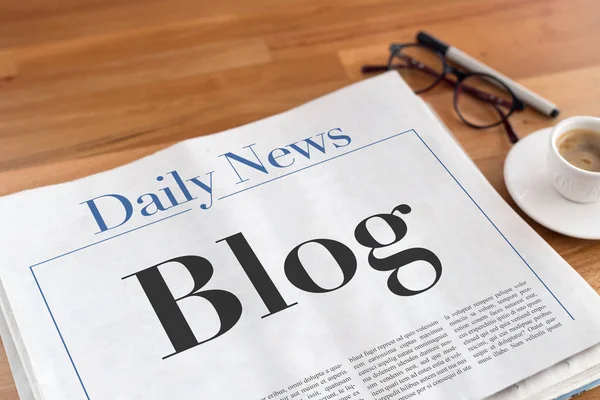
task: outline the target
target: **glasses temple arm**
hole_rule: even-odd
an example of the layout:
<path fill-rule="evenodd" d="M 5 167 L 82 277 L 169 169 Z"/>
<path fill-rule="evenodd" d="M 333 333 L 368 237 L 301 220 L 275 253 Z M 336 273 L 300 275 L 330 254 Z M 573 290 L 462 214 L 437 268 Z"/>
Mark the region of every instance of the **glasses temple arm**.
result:
<path fill-rule="evenodd" d="M 462 91 L 478 99 L 493 105 L 495 106 L 500 105 L 510 109 L 513 107 L 513 103 L 511 101 L 507 101 L 498 97 L 480 90 L 468 85 L 462 84 L 461 87 Z"/>
<path fill-rule="evenodd" d="M 462 91 L 490 104 L 495 105 L 501 105 L 510 109 L 512 107 L 512 103 L 468 85 L 462 84 L 461 87 Z M 430 67 L 418 61 L 407 55 L 402 54 L 400 56 L 406 59 L 412 66 L 421 70 L 431 75 L 439 76 L 439 73 Z M 456 86 L 458 83 L 448 78 L 444 75 L 442 78 L 444 81 L 452 86 Z"/>
<path fill-rule="evenodd" d="M 462 84 L 461 88 L 464 92 L 477 98 L 478 99 L 493 105 L 501 105 L 508 108 L 511 108 L 513 104 L 496 96 L 487 93 L 468 85 Z M 440 73 L 423 63 L 416 60 L 405 54 L 399 54 L 398 57 L 402 57 L 409 63 L 411 67 L 419 69 L 428 74 L 434 77 L 439 77 Z M 401 65 L 393 65 L 389 66 L 377 65 L 364 65 L 361 69 L 363 73 L 376 72 L 381 72 L 392 69 L 406 68 L 409 66 Z M 446 83 L 454 87 L 458 84 L 444 75 L 442 78 Z"/>
<path fill-rule="evenodd" d="M 361 72 L 364 73 L 382 72 L 390 70 L 388 69 L 390 68 L 386 65 L 363 65 L 361 68 Z"/>
<path fill-rule="evenodd" d="M 495 104 L 494 107 L 500 116 L 510 141 L 513 145 L 519 141 L 519 138 L 514 131 L 514 130 L 502 110 L 500 110 Z"/>

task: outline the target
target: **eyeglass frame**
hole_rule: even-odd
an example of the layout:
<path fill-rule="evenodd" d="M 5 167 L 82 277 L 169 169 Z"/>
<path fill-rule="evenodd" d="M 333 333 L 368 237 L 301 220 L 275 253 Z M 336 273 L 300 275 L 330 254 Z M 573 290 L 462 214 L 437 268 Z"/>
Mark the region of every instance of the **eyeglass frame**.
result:
<path fill-rule="evenodd" d="M 437 50 L 419 43 L 412 43 L 398 44 L 390 44 L 390 55 L 386 66 L 378 65 L 362 65 L 361 72 L 366 73 L 383 71 L 409 67 L 409 65 L 394 65 L 393 60 L 397 57 L 408 62 L 410 67 L 414 67 L 426 73 L 438 77 L 428 86 L 419 90 L 415 90 L 416 95 L 434 89 L 442 80 L 454 88 L 453 106 L 460 119 L 467 125 L 476 129 L 485 129 L 504 124 L 508 136 L 511 143 L 516 143 L 519 139 L 508 120 L 515 111 L 522 111 L 525 105 L 508 86 L 494 76 L 488 74 L 475 72 L 467 72 L 448 65 L 446 56 Z M 459 109 L 457 101 L 458 97 L 461 93 L 460 89 L 484 102 L 490 103 L 498 112 L 501 117 L 499 121 L 486 125 L 476 125 L 465 119 Z M 512 97 L 511 105 L 507 105 L 507 101 L 493 95 L 467 85 L 460 85 L 462 81 L 470 77 L 481 77 L 504 90 Z M 439 72 L 406 54 L 399 55 L 402 49 L 408 47 L 418 47 L 431 52 L 437 56 L 442 63 L 442 71 Z M 508 113 L 501 110 L 498 105 L 509 108 Z M 447 74 L 452 74 L 456 77 L 456 81 L 449 79 Z"/>

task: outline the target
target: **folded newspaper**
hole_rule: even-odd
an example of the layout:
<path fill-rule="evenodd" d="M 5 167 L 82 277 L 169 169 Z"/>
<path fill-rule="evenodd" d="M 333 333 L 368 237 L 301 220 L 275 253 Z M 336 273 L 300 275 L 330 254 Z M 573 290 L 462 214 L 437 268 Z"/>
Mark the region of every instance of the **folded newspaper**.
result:
<path fill-rule="evenodd" d="M 2 337 L 22 399 L 86 399 L 361 400 L 519 398 L 546 398 L 564 395 L 597 379 L 600 335 L 600 302 L 598 294 L 502 200 L 423 102 L 406 85 L 394 71 L 338 91 L 287 112 L 225 132 L 189 140 L 125 166 L 69 183 L 31 190 L 0 198 Z"/>

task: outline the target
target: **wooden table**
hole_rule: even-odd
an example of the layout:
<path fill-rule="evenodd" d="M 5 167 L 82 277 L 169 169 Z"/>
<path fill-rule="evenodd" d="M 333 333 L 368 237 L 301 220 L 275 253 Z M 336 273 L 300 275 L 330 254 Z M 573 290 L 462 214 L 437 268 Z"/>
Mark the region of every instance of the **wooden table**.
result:
<path fill-rule="evenodd" d="M 600 4 L 597 0 L 540 1 L 536 0 L 293 0 L 147 1 L 87 0 L 31 1 L 0 0 L 0 74 L 10 75 L 15 62 L 19 71 L 14 79 L 0 80 L 0 194 L 66 181 L 118 166 L 187 138 L 220 131 L 283 111 L 361 79 L 360 64 L 386 61 L 389 42 L 411 42 L 420 28 L 448 41 L 558 104 L 561 110 L 560 118 L 581 114 L 600 116 Z M 424 96 L 430 102 L 492 184 L 514 208 L 503 181 L 502 166 L 510 145 L 501 128 L 481 131 L 463 125 L 452 110 L 451 91 L 443 86 Z M 600 288 L 600 242 L 572 239 L 549 231 L 521 214 L 576 269 L 599 292 Z M 556 123 L 529 109 L 511 118 L 517 132 L 521 135 Z M 18 398 L 4 353 L 0 358 L 0 398 L 10 400 Z M 580 396 L 582 400 L 600 399 L 600 388 Z"/>

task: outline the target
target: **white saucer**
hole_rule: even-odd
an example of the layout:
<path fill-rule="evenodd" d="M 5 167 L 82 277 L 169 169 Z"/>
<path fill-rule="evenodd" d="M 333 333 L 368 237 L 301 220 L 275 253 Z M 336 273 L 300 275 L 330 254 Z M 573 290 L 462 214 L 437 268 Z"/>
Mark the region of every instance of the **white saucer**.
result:
<path fill-rule="evenodd" d="M 517 143 L 511 150 L 506 159 L 504 167 L 504 180 L 510 194 L 519 207 L 535 221 L 552 230 L 565 235 L 585 239 L 600 239 L 600 202 L 584 204 L 572 202 L 562 197 L 552 186 L 547 173 L 546 160 L 549 144 L 549 136 L 552 128 L 545 128 L 528 135 Z"/>

